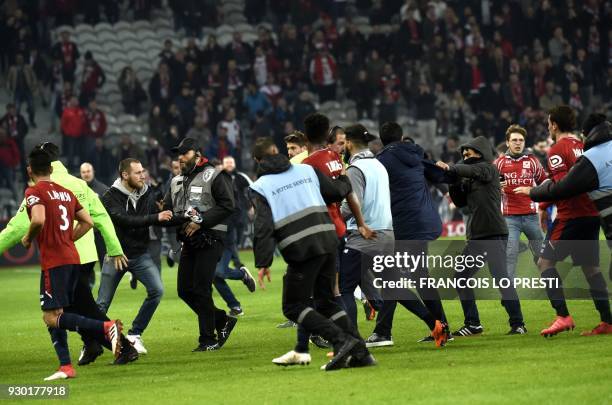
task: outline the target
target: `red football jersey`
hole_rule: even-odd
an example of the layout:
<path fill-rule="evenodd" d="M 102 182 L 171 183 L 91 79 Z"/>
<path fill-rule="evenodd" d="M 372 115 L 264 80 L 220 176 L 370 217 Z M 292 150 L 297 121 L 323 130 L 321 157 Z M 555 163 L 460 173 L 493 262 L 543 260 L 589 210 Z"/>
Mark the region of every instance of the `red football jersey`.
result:
<path fill-rule="evenodd" d="M 506 155 L 498 158 L 495 163 L 501 175 L 503 175 L 507 183 L 506 187 L 502 189 L 502 211 L 503 215 L 522 215 L 533 214 L 537 212 L 537 204 L 530 199 L 529 196 L 521 194 L 515 194 L 514 191 L 517 187 L 524 186 L 532 187 L 543 182 L 547 178 L 547 174 L 537 158 L 531 154 L 526 155 L 522 155 L 516 158 Z"/>
<path fill-rule="evenodd" d="M 553 145 L 548 152 L 548 168 L 550 176 L 555 182 L 560 181 L 567 173 L 583 153 L 583 142 L 576 138 L 572 137 L 565 137 Z M 585 192 L 575 197 L 563 200 L 555 201 L 557 208 L 557 219 L 568 219 L 593 216 L 598 216 L 599 214 L 593 203 Z"/>
<path fill-rule="evenodd" d="M 302 161 L 302 163 L 310 165 L 329 177 L 334 178 L 338 177 L 342 173 L 343 165 L 341 158 L 336 152 L 326 148 L 314 152 Z M 344 236 L 346 232 L 346 225 L 340 212 L 340 205 L 336 203 L 326 205 L 333 223 L 335 225 L 337 236 L 340 237 Z"/>
<path fill-rule="evenodd" d="M 76 212 L 83 208 L 71 191 L 55 183 L 48 181 L 41 181 L 26 190 L 25 195 L 28 215 L 31 219 L 31 207 L 41 204 L 45 207 L 45 220 L 44 225 L 37 237 L 41 259 L 41 267 L 43 271 L 60 266 L 74 264 L 80 264 L 80 257 L 72 239 L 73 235 L 73 224 Z"/>

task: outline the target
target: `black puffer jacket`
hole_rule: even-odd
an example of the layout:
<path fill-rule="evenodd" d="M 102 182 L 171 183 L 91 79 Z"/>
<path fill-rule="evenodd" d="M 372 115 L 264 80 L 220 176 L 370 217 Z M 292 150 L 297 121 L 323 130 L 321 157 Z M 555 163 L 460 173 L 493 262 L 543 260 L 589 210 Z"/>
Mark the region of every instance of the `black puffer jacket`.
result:
<path fill-rule="evenodd" d="M 116 233 L 124 252 L 128 258 L 137 257 L 147 252 L 150 239 L 149 232 L 149 226 L 159 224 L 158 217 L 159 210 L 155 203 L 155 197 L 151 189 L 145 185 L 146 189 L 138 199 L 135 207 L 128 199 L 128 195 L 117 187 L 117 180 L 114 185 L 102 196 L 102 202 L 109 214 L 115 227 Z"/>
<path fill-rule="evenodd" d="M 481 154 L 482 158 L 471 158 L 463 162 L 450 167 L 449 175 L 454 176 L 456 180 L 449 188 L 450 195 L 454 203 L 459 207 L 468 206 L 470 214 L 466 225 L 466 233 L 467 239 L 484 239 L 488 237 L 508 235 L 508 231 L 506 223 L 501 212 L 501 190 L 499 178 L 500 174 L 496 167 L 492 163 L 494 157 L 492 145 L 485 137 L 480 136 L 461 146 L 461 149 L 471 148 Z"/>

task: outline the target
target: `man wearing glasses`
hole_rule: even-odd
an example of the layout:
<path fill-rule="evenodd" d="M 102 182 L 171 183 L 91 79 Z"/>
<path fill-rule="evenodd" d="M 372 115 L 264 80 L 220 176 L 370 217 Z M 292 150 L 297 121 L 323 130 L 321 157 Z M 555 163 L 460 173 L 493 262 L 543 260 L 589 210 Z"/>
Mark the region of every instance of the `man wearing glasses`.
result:
<path fill-rule="evenodd" d="M 543 237 L 538 216 L 538 205 L 525 195 L 514 193 L 515 188 L 524 186 L 531 187 L 541 183 L 547 179 L 546 173 L 536 156 L 530 153 L 525 152 L 525 146 L 526 130 L 518 125 L 510 125 L 506 131 L 506 140 L 507 152 L 496 160 L 495 164 L 500 172 L 500 180 L 502 187 L 502 212 L 508 227 L 507 263 L 508 275 L 511 278 L 515 277 L 516 268 L 519 251 L 519 244 L 521 232 L 527 236 L 532 253 L 537 257 Z"/>

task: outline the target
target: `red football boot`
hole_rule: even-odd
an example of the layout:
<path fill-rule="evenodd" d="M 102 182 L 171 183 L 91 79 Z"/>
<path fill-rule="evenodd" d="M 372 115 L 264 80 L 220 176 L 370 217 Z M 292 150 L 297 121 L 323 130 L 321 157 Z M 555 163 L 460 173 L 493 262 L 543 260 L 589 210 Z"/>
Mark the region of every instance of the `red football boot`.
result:
<path fill-rule="evenodd" d="M 551 325 L 547 328 L 542 330 L 540 334 L 545 337 L 550 337 L 555 335 L 561 332 L 566 331 L 572 330 L 575 328 L 575 324 L 571 315 L 565 317 L 557 316 Z"/>

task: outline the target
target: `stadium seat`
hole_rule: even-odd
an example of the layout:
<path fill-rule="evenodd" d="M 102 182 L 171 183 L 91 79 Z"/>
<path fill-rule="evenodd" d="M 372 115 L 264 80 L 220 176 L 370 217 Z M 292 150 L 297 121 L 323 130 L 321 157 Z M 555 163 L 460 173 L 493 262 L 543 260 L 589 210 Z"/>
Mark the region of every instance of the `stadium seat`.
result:
<path fill-rule="evenodd" d="M 112 26 L 109 23 L 105 22 L 100 22 L 94 26 L 94 30 L 99 33 L 104 32 L 113 32 L 114 30 Z"/>
<path fill-rule="evenodd" d="M 352 108 L 348 109 L 345 109 L 345 115 L 346 119 L 353 122 L 356 121 L 358 116 L 356 108 Z"/>
<path fill-rule="evenodd" d="M 150 38 L 147 38 L 142 41 L 142 47 L 143 51 L 150 55 L 151 51 L 152 50 L 156 50 L 155 51 L 157 55 L 161 50 L 163 46 L 163 44 L 158 40 Z"/>
<path fill-rule="evenodd" d="M 144 53 L 142 49 L 143 44 L 142 41 L 138 41 L 134 39 L 129 39 L 124 42 L 123 43 L 123 47 L 129 54 L 130 58 L 134 59 L 137 55 L 137 54 L 141 54 Z"/>
<path fill-rule="evenodd" d="M 242 33 L 251 32 L 256 32 L 256 28 L 251 25 L 247 23 L 239 23 L 235 25 L 235 30 Z"/>
<path fill-rule="evenodd" d="M 118 32 L 123 31 L 131 31 L 132 29 L 132 24 L 125 21 L 119 21 L 113 25 L 114 30 Z"/>
<path fill-rule="evenodd" d="M 108 61 L 112 62 L 117 59 L 126 59 L 123 48 L 117 43 L 115 42 L 109 42 L 103 45 L 104 52 L 105 51 L 106 52 L 108 57 Z M 112 55 L 118 55 L 114 57 Z"/>
<path fill-rule="evenodd" d="M 99 42 L 92 42 L 88 41 L 84 42 L 82 41 L 78 41 L 80 42 L 76 42 L 81 53 L 83 53 L 89 50 L 93 53 L 95 58 L 98 59 L 96 55 L 102 55 L 106 53 L 106 52 L 101 46 Z"/>
<path fill-rule="evenodd" d="M 77 24 L 74 30 L 74 35 L 78 34 L 79 35 L 83 33 L 88 33 L 95 34 L 95 31 L 93 26 L 88 24 Z"/>
<path fill-rule="evenodd" d="M 152 26 L 156 29 L 165 29 L 172 30 L 173 26 L 170 20 L 168 19 L 162 18 L 158 18 L 153 21 L 152 22 Z"/>
<path fill-rule="evenodd" d="M 136 35 L 133 31 L 127 30 L 120 30 L 122 31 L 117 31 L 117 37 L 118 41 L 123 43 L 126 41 L 138 41 L 138 39 Z"/>
<path fill-rule="evenodd" d="M 88 42 L 98 42 L 98 38 L 96 34 L 92 31 L 87 31 L 89 32 L 84 32 L 80 33 L 74 38 L 75 42 L 79 43 Z"/>
<path fill-rule="evenodd" d="M 381 33 L 388 34 L 390 34 L 393 30 L 393 26 L 389 24 L 383 24 L 378 26 Z"/>
<path fill-rule="evenodd" d="M 216 30 L 216 34 L 218 37 L 228 33 L 232 33 L 235 31 L 235 27 L 229 25 L 223 24 L 225 25 L 220 25 Z"/>
<path fill-rule="evenodd" d="M 203 43 L 206 43 L 206 41 L 204 41 L 205 37 L 206 37 L 211 34 L 213 34 L 215 33 L 215 29 L 211 27 L 203 27 L 202 30 L 202 37 Z"/>
<path fill-rule="evenodd" d="M 223 2 L 221 6 L 222 11 L 227 14 L 233 12 L 237 12 L 244 13 L 244 4 L 243 4 L 236 2 Z"/>
<path fill-rule="evenodd" d="M 98 33 L 98 42 L 102 43 L 104 45 L 108 43 L 109 42 L 117 42 L 117 37 L 115 33 L 108 31 L 103 31 Z"/>
<path fill-rule="evenodd" d="M 134 30 L 134 32 L 139 41 L 148 40 L 152 40 L 159 41 L 157 34 L 153 31 L 149 29 L 137 29 L 139 30 Z"/>
<path fill-rule="evenodd" d="M 352 19 L 353 22 L 358 28 L 362 26 L 370 26 L 370 24 L 369 17 L 365 16 L 357 16 Z"/>
<path fill-rule="evenodd" d="M 372 27 L 368 25 L 359 25 L 358 27 L 358 31 L 363 34 L 366 38 L 372 33 Z"/>
<path fill-rule="evenodd" d="M 132 30 L 137 31 L 144 31 L 142 30 L 150 31 L 154 28 L 150 21 L 144 20 L 137 20 L 139 21 L 134 21 L 131 25 Z"/>
<path fill-rule="evenodd" d="M 170 29 L 168 28 L 160 28 L 156 30 L 158 37 L 164 41 L 167 39 L 171 39 L 176 38 L 176 33 Z"/>
<path fill-rule="evenodd" d="M 341 104 L 342 108 L 345 109 L 351 109 L 356 108 L 356 102 L 353 100 L 346 98 L 348 99 L 343 100 Z"/>
<path fill-rule="evenodd" d="M 245 16 L 240 12 L 233 12 L 225 16 L 224 21 L 225 23 L 234 25 L 235 24 L 244 23 L 248 22 Z"/>
<path fill-rule="evenodd" d="M 137 117 L 131 114 L 121 114 L 118 118 L 118 122 L 122 125 L 126 124 L 127 123 L 137 123 Z"/>
<path fill-rule="evenodd" d="M 271 23 L 266 22 L 262 22 L 257 25 L 257 28 L 263 27 L 270 31 L 271 32 L 273 32 L 273 27 Z"/>
<path fill-rule="evenodd" d="M 150 57 L 141 49 L 130 50 L 130 58 L 133 62 L 133 66 L 136 68 L 141 68 L 145 69 L 152 70 L 151 61 Z"/>
<path fill-rule="evenodd" d="M 115 125 L 116 127 L 117 122 L 118 122 L 116 117 L 114 115 L 110 114 L 111 109 L 107 106 L 99 106 L 99 110 L 100 109 L 105 112 L 106 116 L 107 124 L 110 125 Z"/>
<path fill-rule="evenodd" d="M 126 53 L 121 50 L 114 50 L 108 53 L 109 61 L 113 64 L 118 61 L 125 61 L 126 63 L 129 61 L 129 57 Z"/>
<path fill-rule="evenodd" d="M 62 32 L 67 31 L 72 34 L 74 34 L 75 29 L 71 26 L 65 25 L 64 25 L 57 27 L 55 30 L 56 37 L 60 37 L 59 36 Z"/>
<path fill-rule="evenodd" d="M 121 128 L 114 124 L 108 124 L 107 129 L 106 135 L 115 134 L 120 134 L 121 132 Z"/>
<path fill-rule="evenodd" d="M 257 42 L 258 36 L 254 33 L 245 33 L 247 34 L 243 34 L 242 38 L 244 42 L 248 43 L 249 44 L 253 44 L 256 40 Z M 231 42 L 231 39 L 230 40 Z"/>

